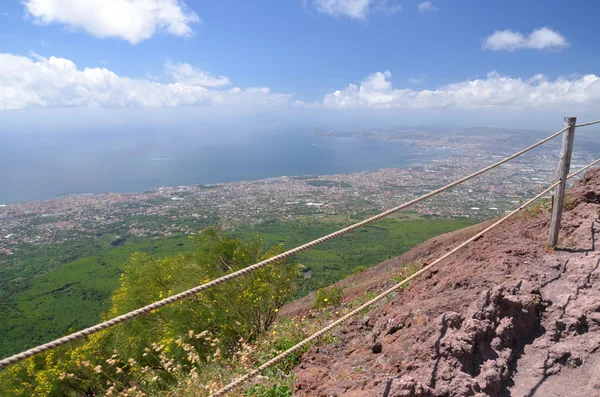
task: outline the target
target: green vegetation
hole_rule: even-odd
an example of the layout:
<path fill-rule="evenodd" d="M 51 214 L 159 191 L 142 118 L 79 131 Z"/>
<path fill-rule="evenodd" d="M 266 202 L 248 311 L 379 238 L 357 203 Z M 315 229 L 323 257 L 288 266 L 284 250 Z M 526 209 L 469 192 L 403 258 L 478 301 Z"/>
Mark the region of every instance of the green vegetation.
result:
<path fill-rule="evenodd" d="M 401 283 L 405 279 L 413 275 L 419 271 L 422 267 L 419 262 L 414 262 L 407 264 L 403 265 L 399 273 L 392 276 L 392 279 L 397 283 Z M 411 281 L 409 281 L 404 283 L 401 287 L 402 289 L 406 288 L 410 285 Z"/>
<path fill-rule="evenodd" d="M 563 208 L 568 211 L 569 211 L 575 208 L 576 204 L 576 202 L 571 196 L 567 194 L 565 197 L 563 205 Z"/>
<path fill-rule="evenodd" d="M 300 280 L 294 297 L 301 297 L 313 291 L 330 285 L 352 274 L 353 269 L 358 266 L 371 267 L 385 260 L 400 255 L 420 243 L 434 236 L 472 225 L 475 221 L 467 219 L 452 219 L 426 218 L 412 213 L 404 214 L 398 219 L 385 219 L 359 229 L 346 235 L 314 247 L 295 256 L 296 261 L 302 264 L 305 277 Z M 286 249 L 291 248 L 332 232 L 351 223 L 347 220 L 336 219 L 332 221 L 318 221 L 307 219 L 284 223 L 267 223 L 237 229 L 230 232 L 235 236 L 247 241 L 258 233 L 264 240 L 266 245 L 283 244 Z"/>
<path fill-rule="evenodd" d="M 352 275 L 356 275 L 361 273 L 366 270 L 367 270 L 367 268 L 366 266 L 358 265 L 360 266 L 356 266 L 352 271 Z"/>
<path fill-rule="evenodd" d="M 193 241 L 187 237 L 165 238 L 112 248 L 108 248 L 103 252 L 98 248 L 90 246 L 90 251 L 97 254 L 66 262 L 55 269 L 37 277 L 28 276 L 25 290 L 14 288 L 12 296 L 3 297 L 0 309 L 3 319 L 0 323 L 0 355 L 7 355 L 47 341 L 66 333 L 70 329 L 80 329 L 91 325 L 100 320 L 100 314 L 110 309 L 110 296 L 119 284 L 119 275 L 124 265 L 134 252 L 143 252 L 155 257 L 188 252 L 193 249 Z M 54 248 L 42 247 L 26 255 L 20 260 L 28 266 L 43 265 L 44 260 L 52 260 L 51 254 L 62 255 L 67 258 L 83 250 L 84 246 L 74 245 Z M 21 282 L 20 287 L 26 285 Z"/>
<path fill-rule="evenodd" d="M 552 201 L 548 199 L 544 200 L 539 200 L 526 207 L 525 210 L 530 217 L 536 218 L 543 213 L 551 211 L 552 207 Z M 522 200 L 519 201 L 521 205 L 525 202 Z"/>
<path fill-rule="evenodd" d="M 542 199 L 538 200 L 527 207 L 526 206 L 525 210 L 531 218 L 536 218 L 543 213 L 547 213 L 552 211 L 552 198 L 547 199 Z M 563 204 L 563 208 L 565 211 L 569 211 L 576 207 L 576 203 L 575 199 L 566 193 Z M 520 204 L 524 204 L 524 201 L 520 199 Z"/>
<path fill-rule="evenodd" d="M 321 288 L 316 292 L 313 304 L 314 308 L 321 308 L 331 306 L 338 306 L 341 304 L 343 297 L 343 288 L 341 287 L 332 286 L 327 288 Z"/>
<path fill-rule="evenodd" d="M 231 381 L 291 347 L 334 319 L 344 315 L 373 297 L 376 292 L 367 292 L 353 301 L 342 302 L 342 288 L 321 288 L 314 303 L 320 309 L 308 318 L 304 316 L 275 320 L 279 307 L 292 296 L 293 283 L 309 283 L 314 280 L 298 276 L 298 266 L 288 263 L 276 263 L 230 283 L 93 336 L 84 341 L 72 344 L 33 358 L 0 372 L 0 396 L 78 396 L 82 395 L 133 396 L 207 396 Z M 286 224 L 267 224 L 241 228 L 233 232 L 238 238 L 225 237 L 218 229 L 208 229 L 201 235 L 192 239 L 153 240 L 150 246 L 138 246 L 146 249 L 147 253 L 134 253 L 122 268 L 117 287 L 111 299 L 110 310 L 103 317 L 109 318 L 275 255 L 284 249 L 275 232 L 278 227 L 292 233 L 285 235 L 300 238 L 343 226 L 337 221 L 316 222 L 304 220 Z M 397 250 L 409 249 L 404 245 L 395 246 L 401 237 L 411 233 L 425 239 L 435 234 L 466 226 L 470 222 L 436 219 L 421 219 L 412 213 L 408 219 L 382 221 L 358 236 L 367 241 L 347 248 L 359 258 L 374 243 L 374 236 L 386 236 L 380 246 L 397 256 Z M 290 396 L 293 388 L 293 369 L 309 346 L 304 347 L 264 372 L 258 381 L 245 386 L 238 392 L 244 396 Z M 340 263 L 337 256 L 327 257 L 324 253 L 341 254 L 335 244 L 314 257 L 332 267 L 313 268 L 314 274 L 328 275 L 327 270 L 336 269 L 330 276 L 334 277 L 371 266 Z M 398 283 L 421 268 L 420 263 L 410 263 L 393 277 Z M 189 249 L 193 252 L 158 258 L 157 251 L 170 248 L 175 251 Z M 133 250 L 134 246 L 124 246 L 110 251 L 120 252 L 124 249 Z M 332 335 L 324 335 L 325 343 L 333 343 Z M 265 241 L 257 237 L 257 229 L 265 237 Z M 160 242 L 171 241 L 162 248 Z M 41 277 L 58 272 L 60 268 Z"/>
<path fill-rule="evenodd" d="M 11 258 L 11 266 L 0 267 L 0 298 L 0 313 L 3 319 L 0 323 L 0 356 L 5 356 L 48 341 L 72 330 L 87 327 L 99 321 L 102 313 L 111 307 L 110 295 L 119 285 L 119 277 L 124 265 L 134 252 L 143 252 L 154 258 L 180 253 L 184 254 L 193 250 L 193 241 L 185 236 L 153 239 L 140 242 L 128 241 L 116 248 L 110 244 L 116 240 L 116 234 L 103 236 L 93 241 L 83 240 L 77 243 L 54 246 L 41 246 Z M 321 244 L 292 258 L 303 265 L 303 276 L 299 278 L 293 297 L 299 297 L 340 280 L 353 273 L 354 268 L 367 268 L 405 252 L 415 245 L 431 237 L 473 224 L 471 220 L 425 218 L 413 212 L 400 213 L 397 218 L 382 220 L 337 239 Z M 243 226 L 227 233 L 246 242 L 254 241 L 259 234 L 267 247 L 283 244 L 286 250 L 350 224 L 346 215 L 323 220 L 301 219 L 284 223 L 265 223 L 252 226 Z"/>
<path fill-rule="evenodd" d="M 188 299 L 155 311 L 150 316 L 143 316 L 92 336 L 76 346 L 64 347 L 33 358 L 13 366 L 0 373 L 1 396 L 31 396 L 130 395 L 146 395 L 172 389 L 184 377 L 195 380 L 203 370 L 223 360 L 243 359 L 244 344 L 254 342 L 268 331 L 275 319 L 279 309 L 290 296 L 297 271 L 296 265 L 284 261 L 260 269 L 247 276 L 236 279 Z M 281 245 L 265 250 L 259 237 L 248 243 L 226 237 L 218 229 L 210 229 L 196 239 L 197 246 L 193 253 L 176 255 L 159 259 L 143 253 L 134 253 L 120 277 L 120 286 L 112 296 L 112 307 L 105 317 L 113 317 L 266 259 L 282 252 Z M 289 345 L 284 344 L 279 347 L 284 351 Z"/>
<path fill-rule="evenodd" d="M 260 384 L 253 386 L 249 389 L 244 392 L 244 397 L 283 397 L 292 396 L 292 392 L 287 385 L 273 385 L 269 387 L 265 385 Z"/>

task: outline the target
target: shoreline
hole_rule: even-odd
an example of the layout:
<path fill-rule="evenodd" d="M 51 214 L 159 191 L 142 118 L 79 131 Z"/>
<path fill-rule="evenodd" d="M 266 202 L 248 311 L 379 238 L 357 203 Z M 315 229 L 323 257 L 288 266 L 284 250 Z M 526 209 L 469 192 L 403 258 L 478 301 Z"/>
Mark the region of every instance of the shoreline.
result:
<path fill-rule="evenodd" d="M 213 183 L 200 183 L 175 185 L 159 185 L 153 186 L 141 191 L 114 191 L 100 192 L 64 193 L 52 197 L 39 199 L 11 202 L 7 202 L 0 204 L 0 208 L 31 203 L 37 203 L 53 201 L 73 197 L 87 197 L 117 195 L 137 195 L 164 189 L 187 188 L 202 187 L 211 188 L 221 186 L 232 185 L 242 183 L 256 183 L 285 178 L 294 179 L 294 178 L 311 179 L 316 179 L 328 177 L 348 176 L 372 172 L 377 172 L 387 170 L 402 170 L 434 163 L 460 157 L 459 155 L 446 155 L 441 156 L 432 157 L 425 161 L 417 161 L 401 167 L 386 167 L 374 169 L 342 173 L 314 174 L 294 174 L 274 176 L 264 178 L 252 179 L 243 179 L 217 182 Z"/>

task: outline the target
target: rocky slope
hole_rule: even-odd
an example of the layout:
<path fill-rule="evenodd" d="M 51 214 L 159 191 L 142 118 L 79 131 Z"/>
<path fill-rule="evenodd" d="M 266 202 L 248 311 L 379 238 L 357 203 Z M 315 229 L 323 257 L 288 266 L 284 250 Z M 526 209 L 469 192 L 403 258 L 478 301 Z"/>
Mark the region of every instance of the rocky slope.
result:
<path fill-rule="evenodd" d="M 560 249 L 553 251 L 547 248 L 549 216 L 547 211 L 517 216 L 447 260 L 394 297 L 365 315 L 354 319 L 335 331 L 336 343 L 311 347 L 296 368 L 295 395 L 300 396 L 563 396 L 600 396 L 600 251 L 596 250 L 595 238 L 600 198 L 600 168 L 591 171 L 569 191 L 561 232 Z M 486 226 L 478 225 L 473 227 L 433 239 L 417 247 L 410 252 L 342 282 L 349 297 L 368 290 L 379 291 L 394 284 L 389 277 L 398 272 L 402 264 L 416 261 L 426 264 Z M 310 296 L 285 308 L 287 314 L 298 314 L 307 309 Z"/>

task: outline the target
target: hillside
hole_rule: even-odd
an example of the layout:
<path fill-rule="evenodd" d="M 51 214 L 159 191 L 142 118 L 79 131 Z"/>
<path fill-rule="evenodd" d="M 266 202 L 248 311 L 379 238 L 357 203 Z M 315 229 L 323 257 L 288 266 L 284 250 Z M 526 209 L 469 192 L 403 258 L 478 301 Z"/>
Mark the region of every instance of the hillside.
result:
<path fill-rule="evenodd" d="M 549 214 L 542 204 L 511 220 L 458 253 L 387 301 L 361 317 L 355 318 L 333 333 L 334 342 L 314 346 L 302 356 L 301 363 L 295 367 L 295 396 L 568 396 L 573 395 L 600 396 L 600 252 L 596 251 L 595 237 L 600 200 L 600 168 L 589 172 L 569 190 L 561 233 L 560 248 L 553 252 L 547 248 Z M 486 225 L 478 225 L 429 240 L 403 255 L 338 283 L 346 287 L 346 294 L 351 297 L 364 290 L 379 291 L 395 283 L 390 277 L 399 272 L 403 264 L 417 261 L 423 266 Z M 293 316 L 309 310 L 311 296 L 286 306 L 284 312 Z"/>
<path fill-rule="evenodd" d="M 378 306 L 334 330 L 317 344 L 295 353 L 230 395 L 252 396 L 285 395 L 314 396 L 551 396 L 580 395 L 600 396 L 596 375 L 600 342 L 600 295 L 597 282 L 600 254 L 595 251 L 595 224 L 600 206 L 600 170 L 588 173 L 568 194 L 559 251 L 553 252 L 546 247 L 549 218 L 547 202 L 540 202 L 466 248 L 385 299 Z M 265 299 L 276 299 L 276 291 L 291 298 L 291 287 L 274 287 L 275 268 L 238 286 L 240 293 L 228 287 L 200 297 L 173 307 L 162 308 L 155 316 L 145 316 L 66 349 L 38 356 L 0 373 L 1 395 L 100 395 L 111 392 L 132 395 L 206 396 L 309 336 L 331 322 L 438 257 L 487 226 L 488 222 L 431 238 L 398 257 L 340 281 L 334 286 L 343 287 L 343 298 L 332 288 L 316 299 L 314 293 L 283 306 L 267 305 L 280 318 L 250 340 L 243 321 L 250 324 L 257 298 L 250 294 L 265 288 Z M 155 300 L 165 292 L 182 291 L 204 280 L 219 277 L 206 272 L 224 268 L 212 266 L 214 255 L 240 259 L 234 265 L 242 268 L 263 258 L 262 249 L 244 244 L 245 237 L 259 230 L 235 230 L 241 240 L 211 239 L 206 233 L 196 252 L 154 260 L 148 254 L 138 254 L 125 270 L 110 313 L 126 312 Z M 314 261 L 329 258 L 326 252 L 355 252 L 333 260 L 348 270 L 379 261 L 375 254 L 383 248 L 402 253 L 407 241 L 424 240 L 432 228 L 414 228 L 413 215 L 378 222 L 369 233 L 357 234 L 344 245 L 325 245 L 310 258 L 296 258 L 319 277 Z M 282 241 L 277 229 L 265 224 L 262 232 L 266 246 Z M 231 300 L 232 290 L 240 306 L 219 306 L 219 302 Z M 286 243 L 305 234 L 302 228 L 286 235 Z M 450 223 L 439 227 L 453 230 L 458 224 Z M 373 244 L 375 240 L 385 242 L 385 246 Z M 131 392 L 132 382 L 140 388 Z"/>
<path fill-rule="evenodd" d="M 64 335 L 70 329 L 80 329 L 95 324 L 110 307 L 112 294 L 117 287 L 122 269 L 134 252 L 145 252 L 156 258 L 192 252 L 196 241 L 184 234 L 176 237 L 128 241 L 117 247 L 82 240 L 76 244 L 65 244 L 32 248 L 25 254 L 12 256 L 10 262 L 0 267 L 0 314 L 4 320 L 0 325 L 0 356 L 11 354 Z M 366 227 L 345 239 L 329 242 L 297 256 L 298 261 L 305 264 L 305 276 L 298 280 L 296 296 L 303 296 L 311 291 L 335 282 L 350 274 L 356 266 L 372 266 L 384 259 L 398 255 L 433 236 L 472 224 L 474 220 L 427 218 L 415 213 L 404 213 Z M 285 222 L 241 226 L 227 233 L 249 242 L 259 234 L 268 247 L 282 243 L 291 248 L 347 225 L 352 221 L 340 216 L 321 220 L 301 219 Z"/>

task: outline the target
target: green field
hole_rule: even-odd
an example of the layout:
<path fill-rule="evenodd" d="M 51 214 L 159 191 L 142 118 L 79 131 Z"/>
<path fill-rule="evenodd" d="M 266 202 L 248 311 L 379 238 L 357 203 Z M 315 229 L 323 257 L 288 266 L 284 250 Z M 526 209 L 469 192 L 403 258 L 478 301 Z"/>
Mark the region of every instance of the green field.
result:
<path fill-rule="evenodd" d="M 353 269 L 358 266 L 370 267 L 408 251 L 412 247 L 432 237 L 474 224 L 472 220 L 460 219 L 428 219 L 412 214 L 396 219 L 385 219 L 359 229 L 341 237 L 329 241 L 296 255 L 295 260 L 305 266 L 304 271 L 312 274 L 310 278 L 300 278 L 295 296 L 300 297 L 312 291 L 340 280 L 351 274 Z M 244 239 L 250 238 L 257 234 L 261 236 L 267 246 L 282 243 L 285 248 L 291 248 L 344 227 L 351 223 L 334 221 L 318 222 L 311 220 L 299 220 L 294 222 L 284 223 L 264 224 L 231 231 L 232 235 Z"/>
<path fill-rule="evenodd" d="M 99 321 L 102 312 L 110 306 L 110 296 L 117 286 L 121 267 L 134 251 L 145 251 L 156 257 L 193 250 L 193 240 L 183 236 L 128 243 L 116 248 L 109 245 L 87 247 L 76 245 L 36 249 L 19 258 L 12 258 L 12 270 L 23 268 L 22 277 L 2 280 L 3 299 L 0 305 L 0 357 L 31 347 L 67 333 L 71 329 L 80 329 Z M 298 281 L 297 297 L 346 277 L 357 266 L 369 267 L 401 254 L 417 244 L 431 237 L 473 224 L 471 220 L 425 218 L 411 212 L 392 219 L 385 219 L 297 255 L 295 260 L 305 266 L 304 270 L 311 278 L 300 277 Z M 230 235 L 246 240 L 261 236 L 266 246 L 282 243 L 285 248 L 291 248 L 333 231 L 350 223 L 344 216 L 320 221 L 301 219 L 284 223 L 270 223 L 241 227 L 228 231 Z M 48 267 L 53 253 L 63 259 Z M 84 256 L 73 260 L 64 259 L 72 256 Z M 43 273 L 34 269 L 54 269 Z M 84 251 L 93 254 L 85 257 Z"/>

